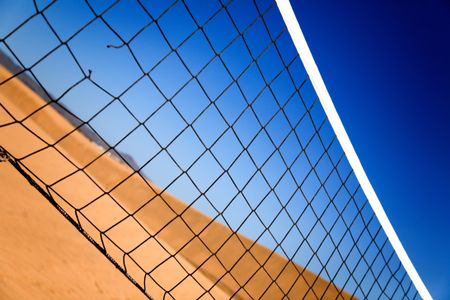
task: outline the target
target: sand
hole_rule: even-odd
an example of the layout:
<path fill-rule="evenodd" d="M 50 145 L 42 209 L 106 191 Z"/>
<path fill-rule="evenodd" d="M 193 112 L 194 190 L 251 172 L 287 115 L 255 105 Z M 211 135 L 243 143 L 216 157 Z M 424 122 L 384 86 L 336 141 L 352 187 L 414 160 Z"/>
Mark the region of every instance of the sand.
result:
<path fill-rule="evenodd" d="M 0 107 L 0 124 L 6 124 L 14 119 L 22 121 L 0 128 L 0 145 L 18 159 L 28 171 L 42 180 L 41 184 L 67 212 L 103 248 L 155 299 L 230 299 L 279 299 L 285 294 L 294 299 L 336 299 L 339 289 L 311 272 L 224 226 L 169 194 L 141 176 L 90 141 L 52 107 L 20 81 L 13 79 L 0 86 L 0 103 L 8 112 Z M 76 261 L 72 260 L 68 250 L 75 248 L 64 241 L 51 245 L 44 239 L 40 239 L 42 250 L 33 252 L 36 257 L 51 256 L 47 269 L 36 267 L 36 273 L 28 272 L 28 282 L 37 277 L 45 277 L 54 268 L 65 274 L 70 272 L 73 279 L 65 283 L 56 280 L 52 286 L 54 293 L 62 293 L 57 299 L 71 298 L 67 291 L 82 290 L 85 283 L 95 288 L 86 289 L 86 296 L 77 298 L 100 298 L 94 295 L 96 284 L 101 286 L 101 290 L 113 299 L 137 298 L 125 292 L 133 288 L 118 271 L 108 271 L 104 265 L 92 269 L 88 278 L 84 267 L 108 262 L 98 254 L 90 254 L 98 250 L 87 245 Z M 47 234 L 65 238 L 68 233 L 51 224 L 33 225 L 18 226 L 16 231 L 2 233 L 2 239 L 14 242 L 9 251 L 19 251 L 27 245 L 34 245 L 35 240 L 23 233 L 29 227 Z M 17 268 L 4 269 L 0 266 L 0 278 L 16 278 L 14 289 L 8 285 L 3 289 L 5 294 L 24 293 L 31 296 L 29 285 L 20 283 L 20 274 L 16 277 L 12 275 Z M 28 203 L 22 203 L 17 209 L 19 216 L 21 211 L 35 221 L 49 214 L 58 214 L 49 204 L 35 209 L 36 216 L 28 212 Z M 43 197 L 36 194 L 30 199 L 16 187 L 13 191 L 17 203 L 24 200 L 43 203 Z M 0 81 L 10 76 L 9 72 L 0 66 Z M 28 252 L 24 252 L 19 261 L 30 261 Z M 9 221 L 13 229 L 15 223 L 20 223 L 20 216 Z M 115 273 L 114 280 L 109 280 L 104 273 Z M 51 292 L 47 289 L 40 289 L 44 298 Z M 58 262 L 71 261 L 70 269 Z M 337 298 L 348 299 L 349 295 L 343 292 Z M 6 168 L 6 177 L 15 171 Z M 19 241 L 14 241 L 13 236 L 21 236 Z M 25 185 L 18 178 L 17 186 Z M 61 215 L 59 222 L 65 221 Z"/>
<path fill-rule="evenodd" d="M 0 163 L 0 225 L 0 300 L 51 299 L 147 299 L 144 295 L 124 276 L 96 249 L 40 194 L 8 163 Z"/>

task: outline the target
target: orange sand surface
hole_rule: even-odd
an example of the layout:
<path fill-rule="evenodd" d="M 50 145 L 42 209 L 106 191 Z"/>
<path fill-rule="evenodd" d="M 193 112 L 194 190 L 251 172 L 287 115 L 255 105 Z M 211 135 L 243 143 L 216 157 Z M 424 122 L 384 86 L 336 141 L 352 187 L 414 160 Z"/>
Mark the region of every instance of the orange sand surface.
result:
<path fill-rule="evenodd" d="M 335 299 L 339 291 L 335 286 L 298 265 L 241 235 L 234 232 L 156 186 L 110 155 L 92 142 L 54 109 L 19 80 L 13 79 L 0 86 L 0 102 L 13 117 L 0 108 L 0 125 L 11 122 L 13 118 L 22 122 L 0 127 L 0 144 L 23 164 L 25 168 L 42 180 L 41 187 L 48 187 L 51 195 L 83 229 L 123 267 L 154 299 L 228 299 L 232 297 L 236 299 L 278 299 L 287 293 L 291 299 Z M 127 296 L 131 285 L 115 279 L 113 284 L 108 279 L 113 270 L 107 271 L 106 266 L 94 267 L 90 278 L 82 267 L 106 263 L 105 259 L 98 258 L 99 254 L 89 254 L 87 249 L 71 269 L 66 269 L 65 264 L 59 264 L 59 259 L 72 262 L 72 256 L 63 254 L 75 251 L 73 246 L 62 249 L 64 241 L 51 245 L 43 239 L 42 250 L 34 253 L 37 257 L 50 256 L 51 262 L 42 273 L 27 272 L 31 282 L 35 277 L 46 277 L 52 268 L 72 273 L 73 279 L 61 287 L 56 288 L 60 280 L 51 286 L 58 291 L 79 290 L 88 280 L 93 288 L 85 293 L 95 292 L 95 283 L 102 281 L 103 293 L 108 284 L 115 287 L 108 291 L 108 295 Z M 22 236 L 10 250 L 23 249 L 34 244 L 33 239 L 20 231 L 2 233 L 2 239 L 15 241 L 12 236 Z M 43 231 L 51 235 L 65 237 L 66 233 L 61 231 L 58 226 L 49 224 Z M 10 278 L 15 268 L 0 270 L 0 278 Z M 19 282 L 15 288 L 26 294 L 31 287 Z M 9 72 L 0 66 L 0 81 L 10 76 Z M 18 208 L 33 219 L 26 203 Z M 42 216 L 48 215 L 53 208 L 42 206 Z M 338 297 L 343 300 L 351 297 L 343 291 Z M 20 260 L 34 260 L 25 253 Z M 31 200 L 14 195 L 18 201 Z M 14 263 L 8 256 L 2 254 L 2 258 Z M 51 253 L 61 253 L 58 260 Z M 21 222 L 19 216 L 10 222 Z M 46 296 L 51 290 L 41 289 Z"/>
<path fill-rule="evenodd" d="M 124 299 L 145 299 L 147 298 L 97 250 L 39 193 L 24 178 L 10 163 L 0 163 L 0 299 L 4 300 L 47 299 Z"/>

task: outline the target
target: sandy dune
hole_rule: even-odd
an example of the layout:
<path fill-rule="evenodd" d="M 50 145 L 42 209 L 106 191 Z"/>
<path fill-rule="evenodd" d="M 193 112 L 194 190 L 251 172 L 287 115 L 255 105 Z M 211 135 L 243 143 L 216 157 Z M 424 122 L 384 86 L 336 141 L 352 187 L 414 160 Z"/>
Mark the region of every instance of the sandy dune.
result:
<path fill-rule="evenodd" d="M 34 299 L 38 300 L 81 299 L 146 299 L 146 297 L 101 254 L 40 194 L 8 163 L 0 163 L 0 287 L 0 300 L 23 300 Z"/>
<path fill-rule="evenodd" d="M 0 125 L 13 121 L 11 115 L 23 124 L 14 123 L 0 128 L 0 144 L 22 163 L 25 168 L 42 180 L 41 184 L 67 212 L 101 246 L 155 299 L 230 299 L 249 299 L 253 298 L 278 299 L 287 293 L 291 299 L 314 299 L 319 297 L 323 299 L 350 298 L 344 291 L 338 296 L 339 290 L 321 278 L 264 247 L 231 230 L 181 201 L 144 179 L 130 168 L 107 154 L 99 147 L 90 141 L 52 107 L 16 78 L 0 86 L 0 103 L 9 113 L 0 107 Z M 86 278 L 83 271 L 73 268 L 74 284 L 83 285 L 83 280 L 98 281 L 105 279 L 104 267 L 98 267 L 90 280 Z M 0 67 L 0 81 L 10 76 L 9 72 Z M 41 230 L 58 234 L 62 234 L 56 226 Z M 13 271 L 0 269 L 0 278 Z M 84 258 L 89 261 L 97 260 L 85 253 Z M 44 207 L 41 215 L 48 214 L 49 207 Z M 9 233 L 2 233 L 2 239 L 8 240 Z M 58 245 L 47 246 L 58 252 Z M 26 204 L 18 208 L 26 213 Z M 43 256 L 43 252 L 35 255 Z"/>

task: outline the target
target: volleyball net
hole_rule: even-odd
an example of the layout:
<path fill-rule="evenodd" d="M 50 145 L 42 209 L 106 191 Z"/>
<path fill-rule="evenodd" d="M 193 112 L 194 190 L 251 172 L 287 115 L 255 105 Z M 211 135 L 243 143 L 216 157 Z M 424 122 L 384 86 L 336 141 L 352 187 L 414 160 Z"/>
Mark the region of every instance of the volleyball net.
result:
<path fill-rule="evenodd" d="M 279 298 L 296 299 L 417 299 L 428 295 L 374 194 L 356 157 L 340 122 L 310 55 L 288 1 L 250 0 L 218 1 L 105 1 L 81 0 L 20 3 L 11 6 L 0 33 L 0 144 L 3 159 L 9 161 L 71 222 L 147 296 L 157 299 L 275 299 Z"/>

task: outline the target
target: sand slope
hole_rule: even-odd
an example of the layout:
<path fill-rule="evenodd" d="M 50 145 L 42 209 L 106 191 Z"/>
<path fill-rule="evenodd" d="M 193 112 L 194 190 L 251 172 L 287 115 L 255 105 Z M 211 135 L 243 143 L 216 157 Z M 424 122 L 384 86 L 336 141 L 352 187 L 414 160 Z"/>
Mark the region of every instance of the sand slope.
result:
<path fill-rule="evenodd" d="M 0 163 L 0 299 L 7 300 L 47 299 L 51 300 L 68 299 L 115 299 L 119 300 L 132 299 L 147 299 L 144 295 L 124 276 L 96 249 L 40 194 L 8 163 Z"/>
<path fill-rule="evenodd" d="M 231 230 L 165 192 L 147 180 L 91 142 L 51 106 L 16 78 L 0 86 L 0 104 L 16 119 L 22 121 L 22 125 L 17 123 L 0 128 L 0 144 L 22 163 L 25 168 L 42 180 L 42 187 L 48 187 L 51 195 L 122 267 L 146 289 L 148 294 L 157 299 L 164 297 L 178 299 L 227 299 L 231 297 L 238 299 L 249 299 L 254 298 L 277 299 L 286 294 L 295 299 L 306 298 L 335 299 L 339 290 L 321 278 L 262 246 Z M 0 125 L 11 121 L 11 117 L 0 107 Z M 0 67 L 0 80 L 10 76 L 9 72 Z M 342 293 L 338 298 L 350 298 L 348 294 Z"/>

